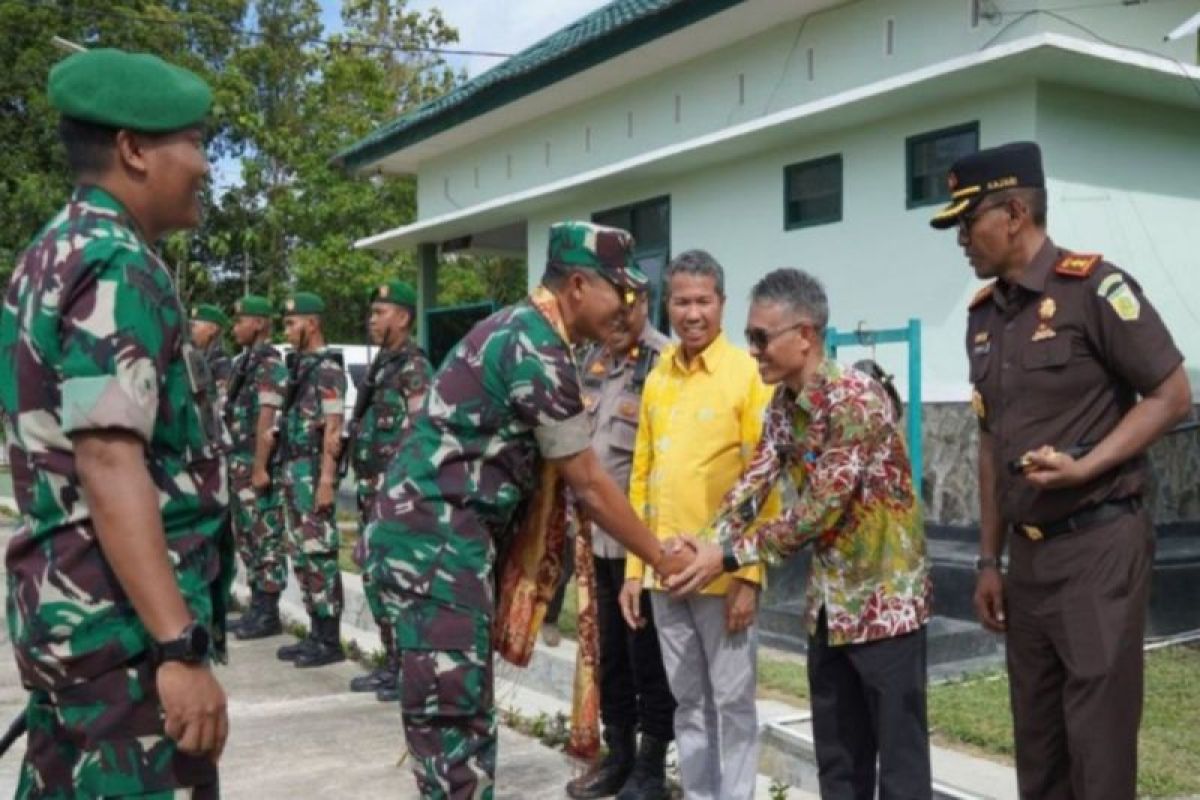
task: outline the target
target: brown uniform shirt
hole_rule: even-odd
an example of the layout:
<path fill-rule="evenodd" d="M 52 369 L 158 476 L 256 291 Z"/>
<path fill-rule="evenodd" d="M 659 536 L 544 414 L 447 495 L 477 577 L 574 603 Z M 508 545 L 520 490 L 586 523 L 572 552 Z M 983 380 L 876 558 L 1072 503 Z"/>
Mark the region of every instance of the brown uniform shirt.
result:
<path fill-rule="evenodd" d="M 1058 248 L 1048 238 L 1017 284 L 998 281 L 980 291 L 971 305 L 966 339 L 975 410 L 982 429 L 993 436 L 998 505 L 1005 524 L 1049 524 L 1097 503 L 1140 495 L 1146 480 L 1146 457 L 1134 458 L 1078 488 L 1039 491 L 1021 476 L 1010 473 L 1008 463 L 1046 444 L 1061 450 L 1078 445 L 1094 445 L 1103 439 L 1139 399 L 1157 387 L 1184 359 L 1162 321 L 1132 278 L 1098 256 L 1076 255 Z"/>

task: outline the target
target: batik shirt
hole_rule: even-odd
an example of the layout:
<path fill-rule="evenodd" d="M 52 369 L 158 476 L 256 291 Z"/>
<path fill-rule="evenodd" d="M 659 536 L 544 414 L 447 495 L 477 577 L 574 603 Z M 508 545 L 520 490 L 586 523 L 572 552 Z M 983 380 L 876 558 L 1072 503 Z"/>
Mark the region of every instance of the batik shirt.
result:
<path fill-rule="evenodd" d="M 931 592 L 922 519 L 914 493 L 906 446 L 897 428 L 894 408 L 882 387 L 864 374 L 827 359 L 800 395 L 781 385 L 769 404 L 763 434 L 747 470 L 723 501 L 711 529 L 736 556 L 739 564 L 776 563 L 811 544 L 814 550 L 806 594 L 806 623 L 810 634 L 815 634 L 820 610 L 826 611 L 830 645 L 843 645 L 892 637 L 916 630 L 928 621 Z M 766 522 L 753 523 L 770 492 L 782 480 L 792 480 L 797 495 L 780 516 Z"/>
<path fill-rule="evenodd" d="M 494 610 L 493 565 L 523 502 L 532 495 L 543 460 L 573 456 L 589 447 L 590 431 L 571 345 L 553 294 L 539 286 L 527 300 L 501 310 L 475 326 L 455 348 L 434 377 L 422 409 L 388 469 L 375 508 L 376 518 L 367 529 L 368 549 L 367 569 L 372 580 L 406 597 L 432 601 L 447 610 L 445 625 L 398 625 L 397 633 L 401 647 L 424 649 L 464 649 L 485 634 Z M 480 630 L 466 630 L 452 623 L 456 613 Z"/>
<path fill-rule="evenodd" d="M 145 466 L 157 491 L 168 551 L 182 597 L 196 619 L 208 625 L 221 598 L 219 544 L 227 534 L 227 482 L 221 451 L 227 442 L 206 387 L 208 380 L 205 359 L 189 342 L 189 324 L 168 272 L 116 198 L 97 187 L 82 187 L 24 251 L 9 284 L 0 316 L 0 401 L 21 524 L 7 551 L 8 624 L 23 682 L 29 688 L 58 690 L 106 672 L 144 651 L 151 640 L 102 552 L 79 482 L 71 435 L 98 430 L 120 430 L 145 442 Z"/>

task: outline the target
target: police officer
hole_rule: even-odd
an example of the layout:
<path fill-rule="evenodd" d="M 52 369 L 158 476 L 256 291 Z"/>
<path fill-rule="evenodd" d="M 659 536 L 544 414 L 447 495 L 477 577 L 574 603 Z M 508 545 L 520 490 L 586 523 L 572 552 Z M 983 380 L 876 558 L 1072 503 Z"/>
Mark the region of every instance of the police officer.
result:
<path fill-rule="evenodd" d="M 949 172 L 951 204 L 932 219 L 934 228 L 957 229 L 958 241 L 978 278 L 991 281 L 971 301 L 966 342 L 980 435 L 981 544 L 975 606 L 983 625 L 1006 636 L 1019 784 L 1022 797 L 1134 798 L 1136 785 L 1138 729 L 1142 707 L 1144 627 L 1153 550 L 1153 529 L 1143 501 L 1147 478 L 1146 449 L 1190 411 L 1190 390 L 1178 348 L 1134 278 L 1096 254 L 1079 254 L 1058 247 L 1046 234 L 1046 190 L 1038 145 L 1024 141 L 982 151 L 959 160 Z M 1010 548 L 1006 575 L 1000 569 L 1005 543 Z"/>
<path fill-rule="evenodd" d="M 372 342 L 380 348 L 368 372 L 367 380 L 359 391 L 354 411 L 350 443 L 356 482 L 359 515 L 360 555 L 365 553 L 365 540 L 361 538 L 370 519 L 385 470 L 395 456 L 402 436 L 408 429 L 428 390 L 432 369 L 427 357 L 412 338 L 416 317 L 416 293 L 412 286 L 399 280 L 379 285 L 372 294 L 368 326 Z M 349 684 L 352 692 L 374 691 L 380 701 L 395 701 L 398 697 L 396 683 L 399 661 L 393 628 L 386 615 L 374 583 L 364 574 L 364 593 L 379 630 L 385 653 L 384 664 L 366 675 L 353 678 Z"/>
<path fill-rule="evenodd" d="M 343 598 L 338 558 L 340 538 L 335 517 L 337 459 L 343 420 L 346 379 L 339 355 L 326 347 L 320 320 L 325 306 L 318 295 L 300 291 L 285 301 L 284 314 L 285 337 L 296 353 L 289 373 L 289 388 L 282 412 L 283 418 L 278 443 L 287 516 L 289 550 L 310 622 L 309 635 L 299 643 L 280 648 L 276 656 L 301 668 L 322 666 L 346 659 L 340 645 L 340 622 Z"/>
<path fill-rule="evenodd" d="M 251 604 L 233 632 L 238 639 L 258 639 L 280 634 L 283 630 L 278 607 L 280 594 L 287 584 L 287 566 L 284 548 L 284 526 L 281 495 L 275 476 L 270 473 L 271 434 L 286 391 L 287 371 L 280 353 L 270 342 L 272 309 L 266 297 L 248 295 L 236 301 L 233 337 L 242 350 L 234 364 L 225 407 L 225 417 L 232 441 L 229 459 L 231 505 L 237 544 L 251 592 Z"/>
<path fill-rule="evenodd" d="M 690 557 L 669 556 L 639 520 L 590 447 L 590 431 L 572 350 L 576 342 L 605 339 L 622 304 L 629 304 L 647 279 L 631 262 L 632 239 L 625 231 L 572 221 L 551 227 L 546 274 L 527 299 L 500 311 L 475 326 L 456 347 L 433 379 L 427 401 L 387 472 L 368 532 L 367 569 L 395 626 L 400 656 L 401 711 L 419 788 L 424 796 L 490 796 L 494 781 L 496 738 L 490 641 L 495 600 L 493 567 L 497 549 L 508 541 L 522 501 L 531 498 L 544 464 L 553 465 L 595 522 L 662 572 L 676 572 Z"/>
<path fill-rule="evenodd" d="M 197 798 L 217 797 L 217 766 L 228 732 L 225 695 L 208 664 L 223 648 L 224 601 L 230 575 L 221 558 L 229 536 L 222 428 L 208 393 L 205 361 L 188 341 L 187 317 L 166 267 L 152 247 L 166 232 L 198 226 L 206 174 L 203 123 L 212 102 L 211 90 L 197 75 L 150 55 L 102 48 L 70 56 L 52 68 L 49 81 L 49 102 L 62 114 L 59 129 L 76 187 L 69 200 L 21 255 L 0 310 L 0 397 L 17 501 L 24 522 L 6 551 L 9 622 L 22 683 L 30 693 L 26 713 L 29 736 L 17 797 L 126 797 L 185 791 Z"/>
<path fill-rule="evenodd" d="M 193 307 L 191 317 L 191 335 L 192 343 L 203 355 L 208 365 L 208 369 L 215 386 L 219 410 L 223 411 L 223 406 L 232 373 L 232 360 L 226 352 L 221 341 L 223 333 L 230 326 L 230 320 L 218 306 L 210 304 L 200 304 Z"/>
<path fill-rule="evenodd" d="M 577 800 L 615 795 L 621 800 L 636 800 L 667 797 L 664 762 L 667 748 L 673 737 L 674 702 L 665 673 L 648 593 L 641 593 L 642 626 L 631 630 L 623 619 L 618 599 L 625 580 L 626 548 L 596 525 L 591 528 L 600 645 L 599 662 L 600 708 L 608 754 L 591 770 L 567 784 L 566 793 Z M 646 377 L 669 340 L 648 322 L 648 292 L 641 291 L 634 306 L 624 308 L 604 346 L 592 348 L 580 371 L 585 407 L 592 426 L 592 446 L 607 472 L 622 490 L 627 490 L 639 417 L 641 394 Z M 636 746 L 639 729 L 642 735 L 640 749 Z"/>

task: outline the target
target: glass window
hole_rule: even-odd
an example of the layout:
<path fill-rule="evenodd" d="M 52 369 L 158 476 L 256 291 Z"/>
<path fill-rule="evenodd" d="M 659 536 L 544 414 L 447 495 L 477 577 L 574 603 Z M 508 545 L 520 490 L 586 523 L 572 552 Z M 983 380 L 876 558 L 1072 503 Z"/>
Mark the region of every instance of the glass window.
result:
<path fill-rule="evenodd" d="M 950 167 L 957 159 L 979 150 L 979 125 L 977 121 L 967 124 L 909 137 L 906 141 L 907 173 L 907 207 L 912 207 L 942 203 L 949 199 L 946 177 Z"/>
<path fill-rule="evenodd" d="M 842 216 L 843 171 L 841 154 L 826 157 L 785 167 L 785 229 L 792 229 L 841 221 Z"/>
<path fill-rule="evenodd" d="M 626 206 L 597 212 L 591 217 L 594 223 L 621 228 L 630 232 L 635 240 L 634 260 L 649 277 L 651 322 L 659 329 L 667 333 L 668 322 L 665 310 L 663 275 L 670 256 L 670 197 L 660 197 Z"/>

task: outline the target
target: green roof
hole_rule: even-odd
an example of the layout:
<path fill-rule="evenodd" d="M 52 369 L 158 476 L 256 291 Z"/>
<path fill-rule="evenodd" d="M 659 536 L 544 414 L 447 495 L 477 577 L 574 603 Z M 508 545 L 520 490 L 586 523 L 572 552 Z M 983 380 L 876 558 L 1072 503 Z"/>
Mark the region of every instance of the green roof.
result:
<path fill-rule="evenodd" d="M 354 171 L 401 149 L 459 125 L 569 77 L 738 4 L 746 0 L 614 0 L 438 98 L 425 103 L 386 124 L 336 155 L 334 161 Z"/>

